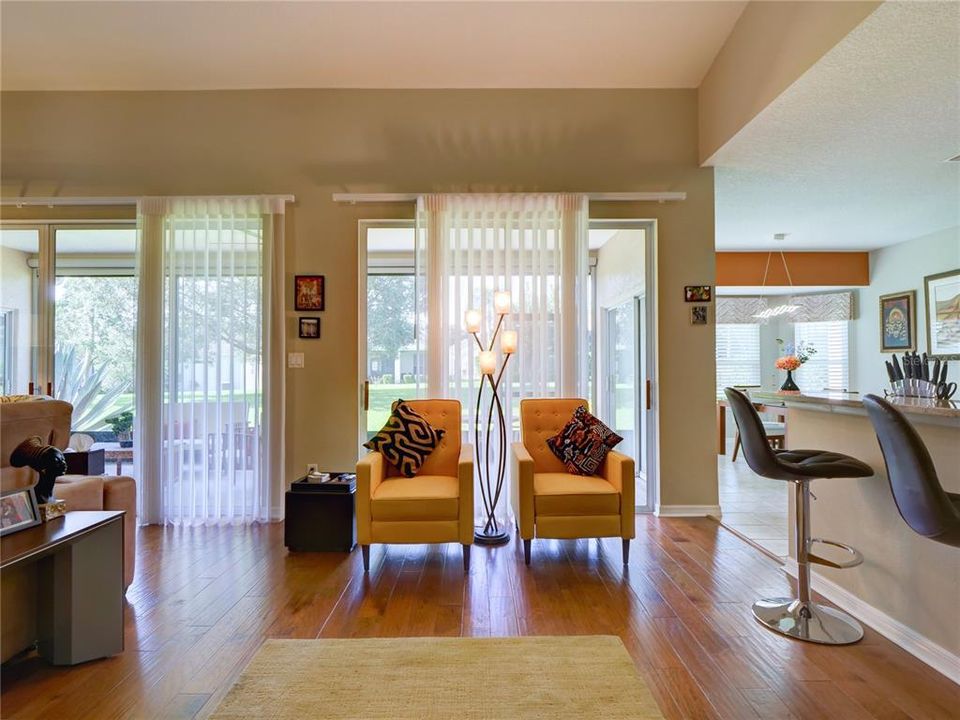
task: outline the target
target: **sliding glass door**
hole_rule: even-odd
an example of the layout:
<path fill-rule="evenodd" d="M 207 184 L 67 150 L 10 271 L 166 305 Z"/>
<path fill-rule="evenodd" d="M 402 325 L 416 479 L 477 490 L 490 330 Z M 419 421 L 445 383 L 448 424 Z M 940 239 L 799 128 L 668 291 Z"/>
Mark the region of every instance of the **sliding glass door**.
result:
<path fill-rule="evenodd" d="M 129 225 L 42 224 L 8 225 L 0 229 L 2 281 L 0 303 L 0 379 L 3 394 L 47 394 L 74 404 L 72 431 L 92 434 L 97 439 L 113 439 L 107 419 L 133 409 L 133 390 L 137 296 L 135 267 L 136 229 Z"/>
<path fill-rule="evenodd" d="M 424 387 L 424 371 L 422 355 L 418 352 L 415 339 L 416 325 L 416 291 L 414 226 L 408 222 L 370 222 L 361 223 L 360 234 L 361 276 L 361 300 L 359 312 L 361 345 L 359 350 L 361 386 L 360 442 L 365 442 L 383 426 L 389 416 L 392 402 L 399 398 L 410 399 L 421 397 Z"/>

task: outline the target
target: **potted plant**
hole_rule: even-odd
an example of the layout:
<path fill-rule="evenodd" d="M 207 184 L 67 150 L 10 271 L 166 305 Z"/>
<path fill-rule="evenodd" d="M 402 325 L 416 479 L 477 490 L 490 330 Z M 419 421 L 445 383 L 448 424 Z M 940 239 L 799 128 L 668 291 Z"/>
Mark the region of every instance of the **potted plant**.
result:
<path fill-rule="evenodd" d="M 132 439 L 133 413 L 130 411 L 125 411 L 111 418 L 107 418 L 105 421 L 116 435 L 121 448 L 127 448 L 132 447 L 133 443 Z"/>
<path fill-rule="evenodd" d="M 800 388 L 796 384 L 792 375 L 818 351 L 812 345 L 802 342 L 795 345 L 786 345 L 781 337 L 776 340 L 782 354 L 775 362 L 776 369 L 787 371 L 787 377 L 779 390 L 786 392 L 799 392 Z"/>

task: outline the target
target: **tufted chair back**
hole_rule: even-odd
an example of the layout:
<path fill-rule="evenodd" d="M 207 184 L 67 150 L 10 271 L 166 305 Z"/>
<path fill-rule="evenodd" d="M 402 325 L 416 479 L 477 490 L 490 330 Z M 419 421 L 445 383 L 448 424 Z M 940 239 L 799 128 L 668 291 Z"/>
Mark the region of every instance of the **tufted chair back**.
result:
<path fill-rule="evenodd" d="M 520 404 L 521 440 L 533 460 L 535 473 L 564 473 L 568 471 L 558 457 L 555 456 L 546 443 L 547 439 L 558 434 L 572 417 L 576 409 L 581 405 L 590 407 L 586 400 L 574 398 L 547 398 L 545 399 L 523 399 Z"/>
<path fill-rule="evenodd" d="M 458 477 L 458 465 L 461 448 L 461 404 L 458 400 L 440 399 L 406 400 L 409 407 L 425 418 L 434 428 L 446 431 L 440 443 L 428 457 L 417 475 L 436 475 L 452 477 Z M 391 477 L 402 475 L 395 467 L 388 466 L 387 475 Z"/>

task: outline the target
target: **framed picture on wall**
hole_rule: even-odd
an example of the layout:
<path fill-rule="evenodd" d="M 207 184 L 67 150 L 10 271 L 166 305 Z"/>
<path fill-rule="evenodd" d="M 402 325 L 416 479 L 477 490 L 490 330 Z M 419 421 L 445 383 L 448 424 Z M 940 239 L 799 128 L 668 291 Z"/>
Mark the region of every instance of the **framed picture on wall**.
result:
<path fill-rule="evenodd" d="M 295 311 L 324 311 L 324 275 L 296 275 L 295 280 Z"/>
<path fill-rule="evenodd" d="M 303 339 L 319 339 L 320 335 L 320 317 L 301 317 L 299 320 L 299 337 Z"/>
<path fill-rule="evenodd" d="M 879 300 L 880 310 L 880 324 L 881 352 L 916 351 L 916 292 L 911 290 L 881 296 Z"/>
<path fill-rule="evenodd" d="M 944 359 L 960 359 L 960 268 L 946 272 L 924 277 L 928 356 Z"/>
<path fill-rule="evenodd" d="M 712 298 L 712 286 L 706 285 L 698 285 L 694 286 L 684 286 L 684 301 L 690 303 L 694 303 L 711 302 Z"/>
<path fill-rule="evenodd" d="M 690 312 L 691 324 L 696 325 L 708 325 L 708 306 L 702 305 L 696 305 L 691 308 Z"/>

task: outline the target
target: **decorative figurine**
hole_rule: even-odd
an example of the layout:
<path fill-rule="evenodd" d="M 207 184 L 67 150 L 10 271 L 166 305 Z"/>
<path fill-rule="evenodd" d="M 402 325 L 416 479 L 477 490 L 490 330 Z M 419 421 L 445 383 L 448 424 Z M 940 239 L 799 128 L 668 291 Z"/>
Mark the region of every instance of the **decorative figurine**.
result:
<path fill-rule="evenodd" d="M 63 454 L 59 448 L 44 443 L 41 437 L 33 436 L 20 443 L 10 456 L 10 464 L 14 467 L 29 467 L 39 473 L 39 480 L 35 489 L 38 504 L 45 504 L 54 499 L 53 494 L 56 478 L 65 474 L 67 470 L 66 462 Z"/>

